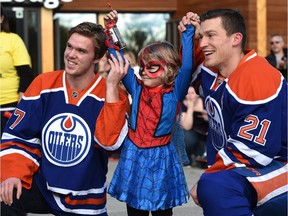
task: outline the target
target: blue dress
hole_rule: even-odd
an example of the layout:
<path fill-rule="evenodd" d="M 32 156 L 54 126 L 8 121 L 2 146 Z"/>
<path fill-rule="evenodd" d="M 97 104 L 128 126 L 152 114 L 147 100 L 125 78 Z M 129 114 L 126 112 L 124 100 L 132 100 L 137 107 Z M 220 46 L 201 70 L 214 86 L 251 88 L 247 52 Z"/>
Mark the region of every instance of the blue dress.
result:
<path fill-rule="evenodd" d="M 194 33 L 194 26 L 188 25 L 186 31 L 182 33 L 182 42 L 183 46 L 182 55 L 182 66 L 179 70 L 173 86 L 165 89 L 161 88 L 156 88 L 152 89 L 145 87 L 141 81 L 136 78 L 134 71 L 130 68 L 127 75 L 123 78 L 123 83 L 132 97 L 131 113 L 129 117 L 129 132 L 123 144 L 119 161 L 109 187 L 108 192 L 111 196 L 121 201 L 125 202 L 130 206 L 137 209 L 149 211 L 163 210 L 187 203 L 189 193 L 184 173 L 180 159 L 171 136 L 173 128 L 179 108 L 179 105 L 186 95 L 190 83 L 193 64 L 191 60 L 193 56 L 192 41 Z"/>

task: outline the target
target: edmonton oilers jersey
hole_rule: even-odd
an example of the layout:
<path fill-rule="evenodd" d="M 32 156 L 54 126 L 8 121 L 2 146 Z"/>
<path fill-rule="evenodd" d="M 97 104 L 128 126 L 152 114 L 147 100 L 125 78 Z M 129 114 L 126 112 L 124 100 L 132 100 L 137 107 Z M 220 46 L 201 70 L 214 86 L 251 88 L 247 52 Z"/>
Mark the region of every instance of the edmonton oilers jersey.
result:
<path fill-rule="evenodd" d="M 287 83 L 283 76 L 275 69 L 263 58 L 259 57 L 252 49 L 243 58 L 236 69 L 230 74 L 228 78 L 224 78 L 218 73 L 202 65 L 201 72 L 201 85 L 205 99 L 205 105 L 209 118 L 209 128 L 207 144 L 207 156 L 209 168 L 205 171 L 206 173 L 230 169 L 247 177 L 256 190 L 258 197 L 258 205 L 262 204 L 277 195 L 287 192 L 287 101 Z"/>
<path fill-rule="evenodd" d="M 89 86 L 82 91 L 75 91 L 69 88 L 64 70 L 38 75 L 26 92 L 23 98 L 9 120 L 2 137 L 1 152 L 2 166 L 6 165 L 2 173 L 2 181 L 11 176 L 20 178 L 24 188 L 30 188 L 34 172 L 36 183 L 46 200 L 57 215 L 79 214 L 84 215 L 106 215 L 106 178 L 108 157 L 106 153 L 98 144 L 94 138 L 97 120 L 105 106 L 106 80 L 97 74 Z M 114 134 L 124 133 L 121 115 L 119 113 L 119 126 L 109 125 L 116 130 Z M 113 143 L 122 143 L 127 132 L 126 133 Z M 16 159 L 11 163 L 5 163 L 6 158 L 11 160 L 12 155 Z"/>
<path fill-rule="evenodd" d="M 287 142 L 287 122 L 282 120 L 287 118 L 287 86 L 286 82 L 279 72 L 267 64 L 266 60 L 258 56 L 254 51 L 249 51 L 234 72 L 226 79 L 216 72 L 202 66 L 202 80 L 206 81 L 201 83 L 205 99 L 205 104 L 209 117 L 209 136 L 208 151 L 213 152 L 207 161 L 210 165 L 214 164 L 216 153 L 228 145 L 231 150 L 235 149 L 237 151 L 237 143 L 244 145 L 249 149 L 256 149 L 260 155 L 270 156 L 266 162 L 256 160 L 256 158 L 247 159 L 246 164 L 263 165 L 273 159 L 272 155 L 287 160 L 284 154 Z M 272 112 L 274 107 L 282 111 L 278 113 Z M 267 150 L 270 145 L 274 145 L 273 152 Z M 235 156 L 228 154 L 232 161 L 235 161 Z M 266 107 L 267 111 L 263 112 L 260 108 Z M 280 131 L 276 125 L 281 125 Z M 262 82 L 253 82 L 257 79 Z"/>

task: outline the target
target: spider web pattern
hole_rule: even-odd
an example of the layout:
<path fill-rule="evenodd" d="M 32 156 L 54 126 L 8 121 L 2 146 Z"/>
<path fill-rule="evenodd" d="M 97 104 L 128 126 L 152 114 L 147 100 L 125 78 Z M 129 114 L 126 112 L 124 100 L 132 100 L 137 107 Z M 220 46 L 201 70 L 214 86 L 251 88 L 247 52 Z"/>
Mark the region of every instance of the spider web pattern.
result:
<path fill-rule="evenodd" d="M 164 93 L 168 91 L 168 89 L 164 89 L 163 91 L 150 92 L 146 89 L 144 89 L 141 95 L 139 107 L 136 131 L 133 131 L 130 127 L 129 134 L 130 139 L 139 147 L 142 148 L 148 148 L 158 146 L 165 145 L 169 143 L 171 138 L 171 134 L 156 137 L 155 133 L 159 123 L 162 111 L 163 104 L 162 97 Z"/>
<path fill-rule="evenodd" d="M 121 201 L 125 202 L 130 206 L 137 209 L 153 211 L 161 209 L 166 209 L 181 205 L 187 202 L 189 194 L 182 166 L 175 146 L 171 141 L 171 135 L 172 129 L 169 131 L 169 125 L 173 126 L 173 121 L 176 116 L 162 116 L 163 108 L 163 101 L 174 101 L 170 103 L 164 103 L 171 105 L 171 109 L 164 110 L 167 111 L 172 110 L 174 105 L 177 109 L 178 102 L 168 95 L 162 96 L 172 89 L 160 89 L 153 91 L 144 87 L 139 98 L 138 113 L 135 132 L 129 128 L 129 135 L 122 146 L 120 159 L 111 182 L 108 192 L 112 196 Z M 163 129 L 163 119 L 160 117 L 167 118 L 168 126 Z M 168 128 L 167 133 L 161 136 L 157 136 L 156 132 L 166 132 L 165 128 Z"/>
<path fill-rule="evenodd" d="M 186 203 L 189 195 L 183 170 L 180 160 L 174 145 L 172 143 L 164 146 L 152 148 L 139 148 L 132 143 L 131 140 L 127 139 L 121 151 L 121 156 L 108 190 L 111 195 L 117 199 L 126 203 L 134 208 L 145 210 L 154 211 L 160 209 L 172 208 Z"/>

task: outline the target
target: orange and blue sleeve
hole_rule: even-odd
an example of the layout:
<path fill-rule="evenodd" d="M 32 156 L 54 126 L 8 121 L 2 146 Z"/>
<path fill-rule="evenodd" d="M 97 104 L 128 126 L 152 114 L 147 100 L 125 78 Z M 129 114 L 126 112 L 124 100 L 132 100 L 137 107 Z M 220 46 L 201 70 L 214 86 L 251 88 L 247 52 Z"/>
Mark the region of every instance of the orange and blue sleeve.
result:
<path fill-rule="evenodd" d="M 111 151 L 117 150 L 122 144 L 128 132 L 128 126 L 126 116 L 129 114 L 130 106 L 128 98 L 125 92 L 119 89 L 120 97 L 120 101 L 116 103 L 109 103 L 105 102 L 103 107 L 96 122 L 96 129 L 94 135 L 95 140 L 97 144 L 106 150 Z"/>

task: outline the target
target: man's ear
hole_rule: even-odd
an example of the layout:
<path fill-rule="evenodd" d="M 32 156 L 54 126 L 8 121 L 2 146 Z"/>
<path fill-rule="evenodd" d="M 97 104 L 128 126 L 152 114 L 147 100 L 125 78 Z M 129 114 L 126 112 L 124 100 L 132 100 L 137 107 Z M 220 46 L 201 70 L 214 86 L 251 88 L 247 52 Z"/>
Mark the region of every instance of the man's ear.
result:
<path fill-rule="evenodd" d="M 243 35 L 242 34 L 238 32 L 239 33 L 234 33 L 232 37 L 233 37 L 233 40 L 232 45 L 234 46 L 238 46 L 240 44 L 241 45 L 243 37 Z"/>
<path fill-rule="evenodd" d="M 94 59 L 93 63 L 94 62 L 96 64 L 100 62 L 101 58 L 99 59 Z"/>

